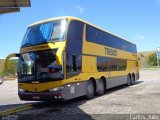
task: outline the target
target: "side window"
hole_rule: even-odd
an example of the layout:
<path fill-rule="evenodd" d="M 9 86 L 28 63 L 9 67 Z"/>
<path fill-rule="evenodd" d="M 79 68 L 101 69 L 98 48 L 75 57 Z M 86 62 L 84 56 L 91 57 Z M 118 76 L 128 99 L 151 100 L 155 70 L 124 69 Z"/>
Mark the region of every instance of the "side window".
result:
<path fill-rule="evenodd" d="M 82 56 L 80 55 L 68 55 L 67 53 L 67 73 L 76 72 L 80 72 L 81 70 L 82 65 L 80 64 L 82 64 L 81 60 L 82 62 Z"/>
<path fill-rule="evenodd" d="M 67 40 L 70 40 L 68 42 L 74 41 L 79 42 L 77 41 L 82 41 L 83 37 L 83 23 L 79 21 L 71 21 L 69 26 Z"/>
<path fill-rule="evenodd" d="M 99 44 L 108 46 L 119 49 L 124 50 L 130 52 L 136 53 L 137 52 L 136 47 L 136 45 L 124 40 L 123 39 L 109 33 L 96 28 L 89 25 L 87 25 L 86 28 L 86 39 L 87 41 Z"/>
<path fill-rule="evenodd" d="M 99 72 L 110 71 L 115 71 L 126 70 L 127 66 L 127 60 L 123 59 L 114 58 L 102 57 L 97 57 L 97 68 Z"/>
<path fill-rule="evenodd" d="M 67 41 L 66 55 L 67 65 L 66 67 L 67 71 L 67 77 L 70 77 L 75 75 L 79 73 L 80 73 L 82 65 L 82 49 L 83 33 L 83 28 L 84 24 L 82 22 L 73 20 L 73 21 L 70 22 L 68 30 Z"/>
<path fill-rule="evenodd" d="M 90 42 L 98 43 L 98 42 L 99 38 L 98 40 L 99 33 L 98 35 L 98 30 L 94 28 L 91 26 L 87 25 L 86 30 L 86 40 Z"/>

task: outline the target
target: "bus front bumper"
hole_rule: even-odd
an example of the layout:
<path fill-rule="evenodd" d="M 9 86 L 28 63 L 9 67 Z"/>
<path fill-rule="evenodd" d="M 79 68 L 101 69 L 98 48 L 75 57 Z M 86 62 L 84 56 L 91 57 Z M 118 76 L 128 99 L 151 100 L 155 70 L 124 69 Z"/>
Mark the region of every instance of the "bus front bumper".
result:
<path fill-rule="evenodd" d="M 36 101 L 63 101 L 67 100 L 67 98 L 66 93 L 62 93 L 61 91 L 58 91 L 54 92 L 36 92 L 38 93 L 34 92 L 35 93 L 31 92 L 18 92 L 19 97 L 21 100 Z"/>

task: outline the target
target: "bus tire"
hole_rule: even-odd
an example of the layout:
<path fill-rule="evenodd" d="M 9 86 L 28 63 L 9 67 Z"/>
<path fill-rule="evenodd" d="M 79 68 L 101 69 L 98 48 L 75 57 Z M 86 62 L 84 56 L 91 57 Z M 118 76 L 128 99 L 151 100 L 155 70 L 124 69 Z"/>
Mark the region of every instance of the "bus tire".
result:
<path fill-rule="evenodd" d="M 93 98 L 95 94 L 94 85 L 92 81 L 90 79 L 87 84 L 86 91 L 86 96 L 84 96 L 88 99 L 89 99 Z"/>
<path fill-rule="evenodd" d="M 99 82 L 98 90 L 97 95 L 99 95 L 99 96 L 104 94 L 105 92 L 105 87 L 104 83 L 102 79 L 100 79 Z"/>
<path fill-rule="evenodd" d="M 131 85 L 134 85 L 135 83 L 135 78 L 134 73 L 131 77 Z"/>
<path fill-rule="evenodd" d="M 131 84 L 131 76 L 129 74 L 127 77 L 127 86 L 130 86 Z"/>

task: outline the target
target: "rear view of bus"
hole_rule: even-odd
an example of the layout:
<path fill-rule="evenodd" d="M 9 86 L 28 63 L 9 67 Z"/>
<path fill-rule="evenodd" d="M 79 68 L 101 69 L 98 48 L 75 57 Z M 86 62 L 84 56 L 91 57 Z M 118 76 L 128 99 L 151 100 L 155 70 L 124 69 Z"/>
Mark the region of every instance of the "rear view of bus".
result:
<path fill-rule="evenodd" d="M 39 101 L 66 100 L 72 99 L 81 96 L 85 96 L 90 99 L 96 95 L 100 95 L 104 94 L 105 90 L 109 88 L 117 86 L 122 84 L 126 84 L 130 85 L 139 78 L 139 73 L 138 68 L 136 48 L 134 44 L 121 40 L 124 48 L 117 48 L 109 43 L 109 45 L 104 42 L 101 45 L 101 41 L 97 42 L 91 41 L 99 35 L 105 38 L 106 31 L 100 31 L 100 29 L 84 21 L 77 18 L 71 17 L 59 17 L 61 18 L 50 19 L 38 22 L 33 24 L 29 26 L 22 42 L 19 54 L 14 55 L 19 57 L 18 66 L 18 93 L 21 100 L 35 100 Z M 133 49 L 131 48 L 134 47 L 134 54 L 132 51 L 128 51 L 124 45 L 128 45 L 129 49 Z M 6 59 L 14 56 L 13 54 Z M 90 36 L 91 40 L 87 40 Z M 97 37 L 97 41 L 101 37 Z M 110 38 L 112 41 L 112 34 Z M 93 29 L 97 30 L 96 33 Z M 93 34 L 94 38 L 91 39 Z M 99 34 L 103 32 L 105 34 Z"/>

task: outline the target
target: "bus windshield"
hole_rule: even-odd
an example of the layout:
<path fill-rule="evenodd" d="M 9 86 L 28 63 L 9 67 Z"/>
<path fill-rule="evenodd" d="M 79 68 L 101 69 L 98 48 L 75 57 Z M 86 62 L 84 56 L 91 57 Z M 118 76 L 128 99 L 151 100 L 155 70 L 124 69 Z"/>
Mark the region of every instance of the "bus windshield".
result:
<path fill-rule="evenodd" d="M 21 54 L 20 59 L 19 57 L 18 73 L 19 81 L 24 82 L 28 82 L 37 81 L 42 82 L 56 80 L 62 80 L 63 78 L 63 71 L 62 66 L 57 65 L 56 62 L 56 51 L 58 50 L 46 50 L 48 51 L 38 52 L 33 52 Z"/>
<path fill-rule="evenodd" d="M 22 47 L 30 46 L 44 43 L 49 42 L 60 41 L 64 40 L 65 33 L 66 29 L 66 21 L 64 18 L 63 20 L 59 20 L 45 23 L 32 26 L 28 28 L 26 33 L 22 42 Z"/>

